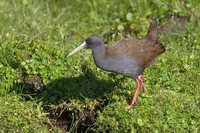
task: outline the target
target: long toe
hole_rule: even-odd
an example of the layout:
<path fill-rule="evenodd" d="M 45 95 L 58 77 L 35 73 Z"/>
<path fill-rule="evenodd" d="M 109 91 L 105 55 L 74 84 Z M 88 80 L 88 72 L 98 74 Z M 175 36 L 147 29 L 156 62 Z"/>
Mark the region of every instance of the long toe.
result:
<path fill-rule="evenodd" d="M 131 104 L 126 107 L 129 109 L 134 105 Z"/>

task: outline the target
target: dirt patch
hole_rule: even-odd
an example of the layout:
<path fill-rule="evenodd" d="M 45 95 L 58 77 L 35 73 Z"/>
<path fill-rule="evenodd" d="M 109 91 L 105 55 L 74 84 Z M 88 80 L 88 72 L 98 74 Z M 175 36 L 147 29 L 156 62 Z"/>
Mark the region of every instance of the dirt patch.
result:
<path fill-rule="evenodd" d="M 41 93 L 44 87 L 45 86 L 43 82 L 43 78 L 39 75 L 33 75 L 23 74 L 22 76 L 17 78 L 15 81 L 13 88 L 11 88 L 11 91 L 14 91 L 20 94 L 28 95 L 33 96 L 31 97 L 37 96 Z M 29 100 L 28 98 L 27 100 Z"/>
<path fill-rule="evenodd" d="M 93 110 L 91 110 L 85 109 L 81 111 L 77 109 L 72 110 L 68 110 L 68 108 L 66 107 L 60 107 L 56 109 L 49 109 L 48 112 L 48 117 L 53 120 L 52 121 L 53 126 L 58 127 L 64 131 L 81 132 L 93 132 L 93 130 L 95 127 L 94 123 L 97 116 L 98 116 L 97 111 L 101 111 L 104 106 L 108 105 L 108 99 L 104 99 L 100 101 L 98 105 L 95 106 Z"/>

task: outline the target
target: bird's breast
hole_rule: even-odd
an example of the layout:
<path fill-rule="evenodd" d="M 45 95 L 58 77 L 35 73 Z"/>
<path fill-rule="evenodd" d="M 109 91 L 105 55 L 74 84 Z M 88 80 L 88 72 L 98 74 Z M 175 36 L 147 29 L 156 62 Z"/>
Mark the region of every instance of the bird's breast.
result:
<path fill-rule="evenodd" d="M 93 59 L 95 60 L 95 64 L 100 68 L 104 70 L 118 73 L 128 77 L 137 78 L 137 76 L 138 76 L 142 73 L 144 69 L 141 66 L 139 61 L 136 61 L 138 60 L 134 58 L 126 55 L 123 55 L 123 56 L 111 58 Z"/>

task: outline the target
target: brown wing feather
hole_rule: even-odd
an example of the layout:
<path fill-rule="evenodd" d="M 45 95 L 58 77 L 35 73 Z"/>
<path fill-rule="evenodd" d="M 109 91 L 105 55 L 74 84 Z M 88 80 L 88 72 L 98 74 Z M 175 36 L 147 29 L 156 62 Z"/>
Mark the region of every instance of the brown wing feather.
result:
<path fill-rule="evenodd" d="M 133 57 L 137 59 L 141 64 L 141 65 L 145 67 L 149 65 L 154 61 L 157 56 L 161 54 L 165 50 L 163 45 L 159 43 L 158 42 L 154 43 L 148 40 L 144 39 L 125 39 L 120 41 L 116 44 L 112 45 L 111 46 L 106 48 L 106 57 L 115 57 L 123 55 L 128 55 Z"/>

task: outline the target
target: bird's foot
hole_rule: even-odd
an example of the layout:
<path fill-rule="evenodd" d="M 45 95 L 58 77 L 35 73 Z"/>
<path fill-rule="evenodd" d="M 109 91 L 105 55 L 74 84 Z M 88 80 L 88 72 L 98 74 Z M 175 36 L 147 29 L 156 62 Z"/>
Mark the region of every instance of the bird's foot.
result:
<path fill-rule="evenodd" d="M 129 109 L 133 106 L 135 105 L 136 101 L 133 102 L 133 100 L 131 104 L 127 106 L 127 109 Z"/>

